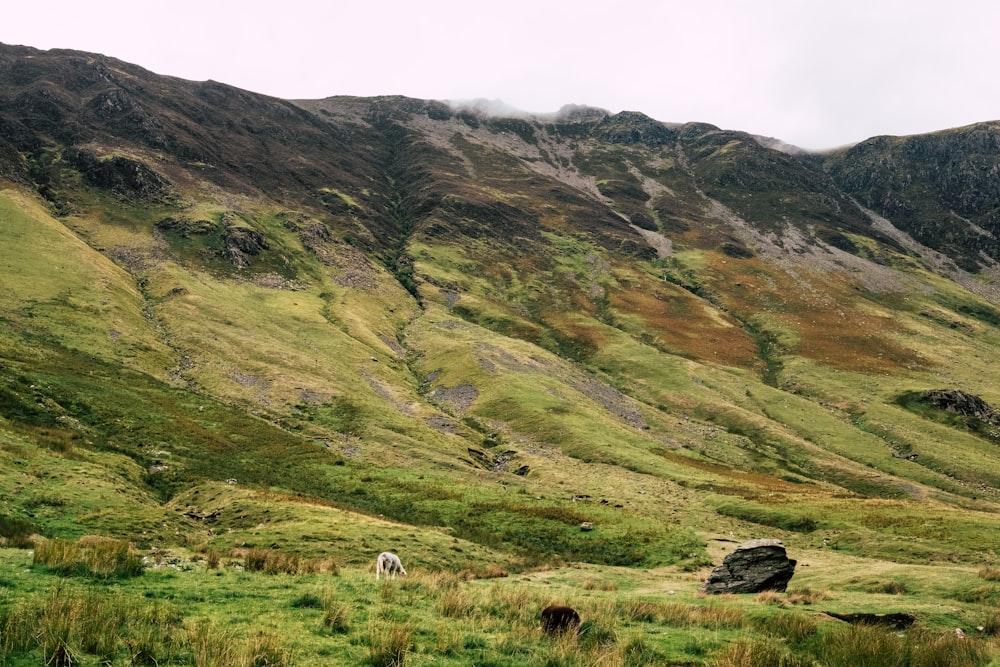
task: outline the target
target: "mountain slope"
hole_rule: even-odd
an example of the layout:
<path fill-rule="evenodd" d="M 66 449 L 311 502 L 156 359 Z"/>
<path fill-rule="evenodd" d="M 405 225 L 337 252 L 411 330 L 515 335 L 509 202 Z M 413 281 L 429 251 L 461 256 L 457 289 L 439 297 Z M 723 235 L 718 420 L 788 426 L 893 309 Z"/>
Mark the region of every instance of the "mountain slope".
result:
<path fill-rule="evenodd" d="M 701 124 L 667 125 L 639 114 L 570 107 L 551 117 L 499 118 L 434 102 L 392 97 L 281 101 L 218 84 L 173 80 L 100 55 L 3 46 L 0 50 L 0 242 L 4 249 L 0 429 L 6 461 L 5 509 L 50 535 L 108 531 L 153 543 L 276 544 L 295 551 L 330 550 L 348 560 L 411 524 L 427 562 L 520 565 L 564 559 L 624 565 L 698 567 L 707 563 L 706 540 L 718 534 L 779 535 L 795 548 L 823 548 L 823 539 L 848 553 L 904 560 L 984 559 L 996 538 L 999 477 L 996 425 L 933 407 L 923 392 L 953 388 L 1000 406 L 992 369 L 1000 331 L 993 215 L 1000 202 L 987 177 L 996 166 L 992 123 L 907 139 L 878 139 L 829 155 L 791 155 L 768 148 L 750 135 Z M 87 463 L 66 482 L 81 485 L 95 465 L 116 483 L 108 507 L 57 519 L 70 487 L 52 485 L 40 503 L 19 493 L 18 460 L 38 479 L 75 458 Z M 342 538 L 313 536 L 297 509 L 351 526 Z M 140 531 L 120 509 L 133 503 L 149 518 Z"/>
<path fill-rule="evenodd" d="M 962 268 L 975 272 L 986 266 L 994 266 L 998 258 L 997 238 L 1000 231 L 997 204 L 998 192 L 997 175 L 1000 144 L 1000 124 L 991 122 L 928 135 L 909 137 L 876 137 L 829 157 L 826 168 L 841 187 L 865 206 L 892 220 L 895 225 L 926 245 L 949 255 Z"/>

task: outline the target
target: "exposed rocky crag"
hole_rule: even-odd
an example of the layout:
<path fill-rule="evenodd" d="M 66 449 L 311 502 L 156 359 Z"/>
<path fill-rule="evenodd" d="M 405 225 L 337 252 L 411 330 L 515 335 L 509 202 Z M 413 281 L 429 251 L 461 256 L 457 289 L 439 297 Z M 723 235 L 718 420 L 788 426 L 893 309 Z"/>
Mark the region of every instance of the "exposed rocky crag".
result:
<path fill-rule="evenodd" d="M 784 592 L 794 573 L 796 561 L 788 558 L 783 543 L 776 539 L 756 539 L 741 544 L 724 558 L 723 564 L 713 569 L 699 589 L 704 592 L 713 594 L 726 593 L 756 593 L 764 591 Z"/>
<path fill-rule="evenodd" d="M 988 424 L 1000 425 L 1000 416 L 993 407 L 977 396 L 958 390 L 930 390 L 923 394 L 924 400 L 938 409 L 975 419 Z"/>

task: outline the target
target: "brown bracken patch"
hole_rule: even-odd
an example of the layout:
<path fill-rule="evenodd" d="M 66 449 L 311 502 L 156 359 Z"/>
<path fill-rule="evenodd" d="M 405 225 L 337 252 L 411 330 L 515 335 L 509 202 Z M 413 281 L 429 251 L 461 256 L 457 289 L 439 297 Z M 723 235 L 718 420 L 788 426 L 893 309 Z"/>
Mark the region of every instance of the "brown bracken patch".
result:
<path fill-rule="evenodd" d="M 903 332 L 901 326 L 889 317 L 880 315 L 874 304 L 865 302 L 861 289 L 848 275 L 830 272 L 814 273 L 800 266 L 794 276 L 759 260 L 725 262 L 724 258 L 712 267 L 713 273 L 724 275 L 716 283 L 730 285 L 733 294 L 722 294 L 723 301 L 748 312 L 751 317 L 765 316 L 783 324 L 793 330 L 797 340 L 787 352 L 843 370 L 871 373 L 890 373 L 913 367 L 926 367 L 930 362 L 918 353 L 903 346 L 896 338 Z"/>
<path fill-rule="evenodd" d="M 678 286 L 642 277 L 623 290 L 610 292 L 609 299 L 617 313 L 640 316 L 646 326 L 643 337 L 658 347 L 696 359 L 741 368 L 752 368 L 758 364 L 757 350 L 753 341 L 732 317 Z"/>

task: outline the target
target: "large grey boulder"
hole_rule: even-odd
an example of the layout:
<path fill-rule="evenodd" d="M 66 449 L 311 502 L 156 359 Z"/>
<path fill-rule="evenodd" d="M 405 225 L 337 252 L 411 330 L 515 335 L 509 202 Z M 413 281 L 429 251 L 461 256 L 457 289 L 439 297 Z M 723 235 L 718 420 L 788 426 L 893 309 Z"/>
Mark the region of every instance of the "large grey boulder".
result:
<path fill-rule="evenodd" d="M 768 590 L 783 592 L 794 573 L 796 562 L 787 557 L 785 548 L 781 541 L 776 539 L 756 539 L 741 544 L 732 552 L 725 557 L 722 565 L 714 568 L 699 590 L 708 593 L 755 593 Z"/>

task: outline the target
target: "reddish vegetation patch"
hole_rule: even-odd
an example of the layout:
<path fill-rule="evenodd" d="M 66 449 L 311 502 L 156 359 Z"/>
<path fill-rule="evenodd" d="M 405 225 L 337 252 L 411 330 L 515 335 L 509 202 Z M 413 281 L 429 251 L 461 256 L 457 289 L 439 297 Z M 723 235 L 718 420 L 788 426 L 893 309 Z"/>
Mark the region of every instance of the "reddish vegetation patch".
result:
<path fill-rule="evenodd" d="M 750 500 L 764 499 L 773 504 L 779 504 L 786 496 L 800 500 L 807 496 L 828 496 L 826 491 L 812 484 L 793 483 L 766 473 L 738 470 L 704 460 L 698 460 L 680 453 L 664 450 L 658 452 L 661 457 L 677 464 L 712 473 L 719 476 L 719 482 L 710 485 L 712 491 L 720 494 L 737 496 Z M 725 484 L 722 480 L 728 480 L 730 484 Z"/>
<path fill-rule="evenodd" d="M 578 318 L 568 317 L 563 313 L 552 313 L 546 318 L 547 323 L 557 330 L 568 339 L 573 341 L 579 347 L 580 351 L 585 353 L 597 350 L 605 343 L 606 339 L 597 327 L 581 322 Z"/>
<path fill-rule="evenodd" d="M 930 362 L 917 353 L 900 345 L 893 338 L 899 331 L 899 327 L 893 320 L 856 311 L 840 314 L 832 310 L 801 314 L 794 319 L 802 341 L 794 348 L 794 352 L 800 355 L 840 369 L 866 373 L 879 372 L 894 372 L 915 367 L 926 367 Z"/>
<path fill-rule="evenodd" d="M 730 261 L 715 263 L 712 271 L 723 276 L 715 283 L 730 285 L 732 291 L 722 298 L 735 311 L 749 311 L 748 315 L 764 314 L 784 323 L 795 331 L 798 341 L 788 352 L 843 370 L 888 373 L 915 366 L 926 366 L 929 362 L 919 354 L 903 346 L 894 339 L 903 330 L 891 318 L 874 315 L 862 300 L 856 286 L 847 275 L 831 273 L 809 275 L 806 269 L 800 267 L 796 270 L 808 283 L 757 260 L 745 261 Z"/>
<path fill-rule="evenodd" d="M 627 289 L 610 293 L 609 298 L 615 310 L 623 314 L 638 315 L 645 323 L 647 331 L 641 332 L 653 344 L 663 349 L 696 359 L 735 367 L 752 368 L 758 365 L 758 356 L 754 342 L 731 317 L 720 311 L 712 309 L 711 305 L 677 286 L 649 280 L 648 284 L 632 283 Z"/>

